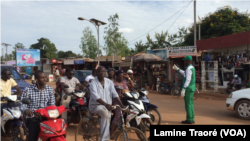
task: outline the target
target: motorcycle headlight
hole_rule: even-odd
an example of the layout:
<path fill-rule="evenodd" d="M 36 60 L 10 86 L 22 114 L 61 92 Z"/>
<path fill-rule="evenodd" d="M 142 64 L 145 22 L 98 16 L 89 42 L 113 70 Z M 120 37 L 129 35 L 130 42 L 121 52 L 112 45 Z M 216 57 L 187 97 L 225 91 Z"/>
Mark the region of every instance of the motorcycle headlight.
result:
<path fill-rule="evenodd" d="M 130 93 L 133 95 L 135 99 L 138 99 L 139 98 L 139 94 L 135 92 Z"/>
<path fill-rule="evenodd" d="M 84 97 L 84 96 L 86 92 L 78 92 L 80 93 L 75 93 L 75 96 L 80 97 Z"/>
<path fill-rule="evenodd" d="M 21 111 L 17 110 L 13 110 L 12 113 L 15 118 L 20 118 L 21 114 Z"/>
<path fill-rule="evenodd" d="M 48 130 L 44 129 L 44 133 L 47 134 L 54 134 L 54 133 Z"/>
<path fill-rule="evenodd" d="M 148 91 L 146 90 L 141 92 L 145 93 L 143 94 L 146 95 L 148 94 Z"/>
<path fill-rule="evenodd" d="M 232 94 L 233 95 L 231 92 L 228 98 L 232 98 Z"/>
<path fill-rule="evenodd" d="M 57 118 L 59 115 L 59 113 L 57 109 L 53 110 L 48 110 L 48 114 L 50 118 Z"/>

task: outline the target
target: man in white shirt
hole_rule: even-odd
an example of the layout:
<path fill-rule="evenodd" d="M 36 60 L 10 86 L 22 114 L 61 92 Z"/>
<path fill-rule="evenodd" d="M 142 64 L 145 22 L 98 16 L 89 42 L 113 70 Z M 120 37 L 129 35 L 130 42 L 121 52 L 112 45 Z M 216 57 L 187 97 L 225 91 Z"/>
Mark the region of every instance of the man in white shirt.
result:
<path fill-rule="evenodd" d="M 74 76 L 74 72 L 71 68 L 67 68 L 65 74 L 66 76 L 61 78 L 61 82 L 60 80 L 62 91 L 62 95 L 61 102 L 63 106 L 68 107 L 71 100 L 71 96 L 68 94 L 75 91 L 76 90 L 76 86 L 78 86 L 81 90 L 82 88 L 82 86 L 77 78 L 73 77 Z M 67 122 L 67 112 L 65 112 L 62 114 L 62 118 L 66 120 Z M 65 94 L 68 95 L 67 99 L 65 100 L 64 101 L 63 97 Z M 70 87 L 66 89 L 65 90 L 64 85 L 68 85 Z"/>
<path fill-rule="evenodd" d="M 59 75 L 59 71 L 56 67 L 55 74 L 54 72 L 56 80 L 59 78 L 60 74 Z"/>
<path fill-rule="evenodd" d="M 96 69 L 92 70 L 92 75 L 87 76 L 85 79 L 84 85 L 85 85 L 89 83 L 94 79 L 95 79 L 96 75 Z"/>
<path fill-rule="evenodd" d="M 97 76 L 90 84 L 90 96 L 89 109 L 91 113 L 99 115 L 101 117 L 100 126 L 100 141 L 108 141 L 110 138 L 110 124 L 112 105 L 111 107 L 112 102 L 112 98 L 113 98 L 118 101 L 118 102 L 121 107 L 121 108 L 125 108 L 120 100 L 113 83 L 113 81 L 112 81 L 107 78 L 105 78 L 106 76 L 106 69 L 103 67 L 101 66 L 97 68 L 96 74 L 97 72 Z"/>

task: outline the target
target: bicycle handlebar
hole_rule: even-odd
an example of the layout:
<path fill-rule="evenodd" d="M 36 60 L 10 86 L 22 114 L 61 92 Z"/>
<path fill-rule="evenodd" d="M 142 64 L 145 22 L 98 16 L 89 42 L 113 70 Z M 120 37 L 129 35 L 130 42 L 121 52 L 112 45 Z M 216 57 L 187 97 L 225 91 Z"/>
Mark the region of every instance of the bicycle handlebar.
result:
<path fill-rule="evenodd" d="M 116 109 L 117 107 L 121 110 L 123 111 L 127 110 L 129 106 L 126 106 L 126 108 L 122 108 L 118 105 L 112 105 L 112 110 Z"/>

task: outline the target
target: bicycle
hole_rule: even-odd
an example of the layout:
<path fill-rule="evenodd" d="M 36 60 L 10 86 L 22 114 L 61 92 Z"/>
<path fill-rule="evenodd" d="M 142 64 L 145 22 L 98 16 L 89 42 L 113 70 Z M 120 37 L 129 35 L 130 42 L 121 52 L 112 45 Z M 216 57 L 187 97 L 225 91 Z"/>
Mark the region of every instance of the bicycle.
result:
<path fill-rule="evenodd" d="M 83 122 L 83 120 L 81 120 L 81 121 L 78 125 L 75 132 L 75 141 L 83 141 L 81 140 L 88 141 L 99 141 L 100 137 L 100 129 L 97 127 L 99 124 L 100 117 L 95 115 L 90 118 L 89 122 Z M 124 123 L 124 118 L 122 112 L 123 111 L 125 111 L 128 107 L 124 109 L 123 109 L 118 105 L 114 105 L 113 107 L 112 105 L 112 110 L 116 109 L 117 107 L 120 109 L 121 113 L 121 124 L 118 126 L 117 127 L 111 137 L 115 137 L 115 141 L 119 141 L 122 140 L 127 141 L 132 140 L 147 141 L 147 139 L 143 132 L 136 128 L 132 127 L 126 127 L 126 125 Z M 79 135 L 77 134 L 82 133 Z M 130 134 L 131 136 L 129 136 Z M 112 128 L 112 125 L 111 126 Z M 132 132 L 132 135 L 131 134 Z M 133 134 L 134 133 L 136 134 Z"/>
<path fill-rule="evenodd" d="M 171 90 L 171 94 L 174 98 L 178 98 L 182 95 L 181 94 L 182 85 L 181 84 L 174 86 Z M 197 87 L 193 97 L 193 100 L 196 100 L 198 98 L 199 94 L 199 89 L 198 91 Z"/>

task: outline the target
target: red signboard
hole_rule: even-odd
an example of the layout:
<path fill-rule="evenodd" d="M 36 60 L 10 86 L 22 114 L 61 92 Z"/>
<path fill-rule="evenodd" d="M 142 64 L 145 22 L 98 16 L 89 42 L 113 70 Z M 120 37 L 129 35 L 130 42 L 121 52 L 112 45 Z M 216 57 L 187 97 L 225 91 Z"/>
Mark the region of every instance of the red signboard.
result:
<path fill-rule="evenodd" d="M 56 59 L 52 59 L 52 63 L 57 63 L 57 60 Z"/>

